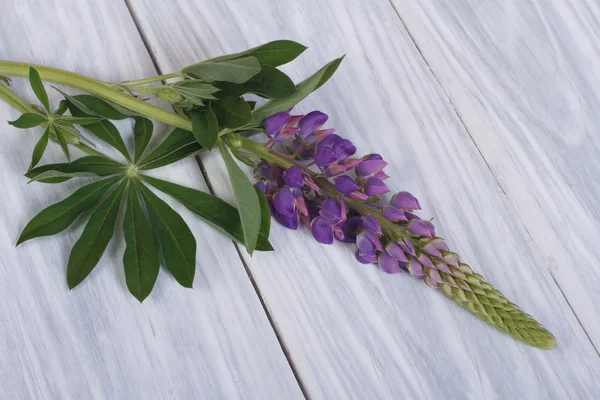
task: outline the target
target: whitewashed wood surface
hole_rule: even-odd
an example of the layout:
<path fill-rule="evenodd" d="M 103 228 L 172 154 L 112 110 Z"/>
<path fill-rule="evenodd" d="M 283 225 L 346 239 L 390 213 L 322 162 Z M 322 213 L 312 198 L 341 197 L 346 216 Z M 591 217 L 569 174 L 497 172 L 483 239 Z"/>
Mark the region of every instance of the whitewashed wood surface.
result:
<path fill-rule="evenodd" d="M 76 222 L 76 227 L 54 237 L 33 240 L 15 248 L 16 239 L 28 220 L 43 208 L 63 198 L 82 183 L 65 183 L 60 185 L 28 184 L 22 174 L 29 164 L 32 149 L 41 132 L 37 130 L 17 130 L 3 123 L 0 156 L 2 187 L 0 196 L 0 400 L 43 399 L 297 399 L 303 396 L 232 242 L 169 200 L 187 221 L 198 241 L 197 268 L 194 290 L 181 288 L 163 269 L 152 294 L 142 305 L 127 292 L 122 264 L 124 246 L 120 227 L 100 263 L 84 283 L 69 293 L 66 282 L 65 269 L 70 249 L 83 229 L 82 221 Z M 2 4 L 0 15 L 0 58 L 61 67 L 111 81 L 119 81 L 156 73 L 126 6 L 120 1 L 84 2 L 74 0 L 50 2 L 29 0 Z M 194 160 L 190 159 L 159 171 L 180 183 L 204 190 L 206 186 Z M 34 102 L 34 97 L 22 79 L 14 79 L 14 89 Z M 0 101 L 1 120 L 15 120 L 19 114 Z M 63 160 L 55 145 L 43 161 Z M 132 141 L 129 123 L 122 124 L 128 142 Z M 160 127 L 154 143 L 168 131 Z M 57 93 L 52 91 L 52 100 L 58 101 Z"/>
<path fill-rule="evenodd" d="M 348 55 L 335 77 L 297 109 L 305 112 L 317 107 L 331 116 L 329 124 L 354 141 L 362 152 L 381 152 L 390 163 L 391 188 L 410 190 L 420 198 L 426 215 L 435 216 L 438 229 L 467 261 L 507 296 L 536 317 L 556 335 L 559 347 L 551 353 L 529 348 L 492 329 L 424 284 L 407 276 L 389 276 L 355 261 L 349 245 L 320 246 L 305 231 L 293 232 L 274 226 L 272 240 L 277 252 L 249 257 L 242 251 L 258 290 L 257 296 L 231 242 L 182 211 L 199 240 L 198 274 L 194 290 L 183 290 L 163 272 L 153 295 L 141 306 L 127 294 L 121 264 L 123 247 L 115 240 L 88 281 L 68 294 L 63 273 L 69 248 L 82 228 L 81 223 L 54 239 L 40 239 L 14 249 L 19 230 L 34 213 L 63 196 L 61 187 L 27 183 L 19 174 L 28 166 L 30 151 L 19 136 L 34 133 L 6 128 L 1 149 L 3 230 L 0 240 L 1 295 L 0 320 L 0 399 L 117 398 L 248 398 L 289 399 L 302 397 L 293 368 L 308 399 L 409 399 L 420 398 L 483 399 L 594 399 L 598 393 L 599 357 L 564 297 L 562 291 L 590 334 L 599 314 L 584 296 L 594 299 L 598 285 L 582 277 L 597 267 L 598 254 L 578 244 L 576 235 L 594 233 L 588 215 L 598 194 L 588 183 L 598 176 L 588 148 L 564 147 L 562 130 L 536 129 L 535 120 L 546 127 L 576 122 L 577 89 L 586 92 L 584 114 L 590 122 L 597 103 L 598 83 L 566 54 L 555 55 L 568 72 L 551 94 L 576 110 L 572 111 L 543 97 L 546 88 L 534 80 L 536 69 L 526 61 L 532 52 L 541 60 L 563 45 L 589 59 L 596 53 L 590 22 L 596 10 L 584 14 L 583 1 L 560 18 L 546 17 L 546 29 L 535 29 L 535 2 L 511 2 L 525 17 L 522 23 L 497 27 L 521 40 L 536 38 L 522 54 L 509 45 L 499 54 L 493 54 L 498 37 L 489 36 L 490 23 L 508 2 L 488 0 L 473 8 L 462 2 L 395 2 L 402 21 L 388 1 L 189 1 L 129 0 L 129 7 L 159 68 L 164 72 L 210 57 L 285 37 L 311 46 L 301 59 L 284 68 L 298 81 L 334 57 Z M 116 82 L 156 73 L 123 1 L 88 3 L 71 0 L 11 2 L 0 15 L 0 58 L 54 65 Z M 216 193 L 233 202 L 219 155 L 213 154 L 201 158 Z M 206 188 L 193 160 L 163 170 L 169 177 L 189 186 Z M 292 364 L 288 363 L 260 303 L 260 294 Z M 564 29 L 585 40 L 563 43 L 551 29 Z M 468 38 L 455 44 L 444 31 L 460 32 L 470 26 Z M 486 108 L 454 99 L 477 93 Z M 450 51 L 468 42 L 472 46 L 465 59 Z M 498 154 L 480 143 L 491 135 L 494 131 Z M 494 76 L 496 64 L 506 76 L 517 75 L 519 84 Z M 0 103 L 0 116 L 13 120 L 18 114 Z M 579 135 L 593 142 L 591 121 Z M 571 159 L 583 152 L 586 169 Z M 585 177 L 577 192 L 567 184 Z M 514 117 L 520 130 L 503 126 Z M 28 92 L 23 82 L 15 83 L 20 94 Z M 575 199 L 583 210 L 566 207 Z M 421 49 L 415 47 L 402 20 Z M 56 150 L 48 160 L 61 158 Z M 471 77 L 485 72 L 481 81 Z"/>
<path fill-rule="evenodd" d="M 297 79 L 303 78 L 334 57 L 347 53 L 344 63 L 332 80 L 297 109 L 302 112 L 317 108 L 331 115 L 329 125 L 356 143 L 362 152 L 381 152 L 390 163 L 390 187 L 410 190 L 422 200 L 426 215 L 433 215 L 442 234 L 464 258 L 510 298 L 545 324 L 557 336 L 558 348 L 550 353 L 528 348 L 490 328 L 425 285 L 406 276 L 389 276 L 355 261 L 351 247 L 337 244 L 328 248 L 315 243 L 306 231 L 294 232 L 275 226 L 272 237 L 277 252 L 245 257 L 308 397 L 322 399 L 463 398 L 594 399 L 600 387 L 596 377 L 600 369 L 598 355 L 547 268 L 549 255 L 534 236 L 554 235 L 560 227 L 548 226 L 537 233 L 522 216 L 529 211 L 506 195 L 446 95 L 446 88 L 440 86 L 389 1 L 184 1 L 130 0 L 130 5 L 160 70 L 165 73 L 206 58 L 241 50 L 269 40 L 284 38 L 300 41 L 311 48 L 298 60 L 284 69 Z M 216 153 L 201 157 L 216 193 L 233 201 L 222 163 Z M 537 46 L 548 46 L 543 37 L 538 37 Z M 478 42 L 476 31 L 469 40 Z M 522 187 L 526 191 L 536 191 L 535 187 Z M 540 131 L 538 141 L 547 140 Z"/>
<path fill-rule="evenodd" d="M 598 350 L 600 343 L 600 248 L 597 244 L 600 236 L 600 122 L 600 3 L 594 0 L 493 1 L 467 0 L 394 0 L 396 8 L 466 126 L 494 175 L 510 200 L 518 217 L 526 226 L 543 259 L 544 266 L 554 277 Z"/>

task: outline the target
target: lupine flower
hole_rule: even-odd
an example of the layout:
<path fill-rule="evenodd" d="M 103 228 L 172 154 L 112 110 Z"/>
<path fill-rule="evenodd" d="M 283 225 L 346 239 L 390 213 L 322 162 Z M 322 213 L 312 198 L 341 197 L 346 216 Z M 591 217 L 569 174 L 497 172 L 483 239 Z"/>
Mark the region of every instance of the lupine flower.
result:
<path fill-rule="evenodd" d="M 520 310 L 459 259 L 458 255 L 450 251 L 443 239 L 438 237 L 431 221 L 422 219 L 413 212 L 421 209 L 419 202 L 411 193 L 404 191 L 396 193 L 387 204 L 378 204 L 380 196 L 390 191 L 384 181 L 388 177 L 383 170 L 388 165 L 379 154 L 370 154 L 360 158 L 353 157 L 357 150 L 352 142 L 333 133 L 333 129 L 321 129 L 328 119 L 326 114 L 316 111 L 303 115 L 291 116 L 289 110 L 265 119 L 265 129 L 275 142 L 285 145 L 288 157 L 296 160 L 298 164 L 285 169 L 275 165 L 261 164 L 256 170 L 256 186 L 266 194 L 274 217 L 286 227 L 296 230 L 300 219 L 309 227 L 315 239 L 322 244 L 332 244 L 334 240 L 355 244 L 355 256 L 362 264 L 378 264 L 382 271 L 392 274 L 406 271 L 415 278 L 424 280 L 428 286 L 441 289 L 444 294 L 482 319 L 519 340 L 533 346 L 547 349 L 555 346 L 554 337 L 532 318 Z M 313 163 L 317 168 L 309 168 Z"/>

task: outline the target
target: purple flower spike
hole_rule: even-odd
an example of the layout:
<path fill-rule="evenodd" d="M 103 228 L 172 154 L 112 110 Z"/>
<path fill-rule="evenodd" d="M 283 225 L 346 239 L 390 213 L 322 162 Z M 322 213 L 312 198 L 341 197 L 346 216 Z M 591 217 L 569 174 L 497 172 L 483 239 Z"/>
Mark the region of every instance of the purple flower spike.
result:
<path fill-rule="evenodd" d="M 430 228 L 426 223 L 426 221 L 418 220 L 419 219 L 414 219 L 410 221 L 408 225 L 408 229 L 410 232 L 423 237 L 433 237 L 432 232 L 431 234 Z"/>
<path fill-rule="evenodd" d="M 411 211 L 414 210 L 420 210 L 421 207 L 417 199 L 413 195 L 408 192 L 403 191 L 394 195 L 390 203 L 393 206 L 397 208 Z"/>
<path fill-rule="evenodd" d="M 386 250 L 389 255 L 393 257 L 397 260 L 405 263 L 409 261 L 406 255 L 399 245 L 396 243 L 391 242 L 386 246 Z"/>
<path fill-rule="evenodd" d="M 283 188 L 276 193 L 273 197 L 273 203 L 275 208 L 278 213 L 284 216 L 289 217 L 293 217 L 296 213 L 296 207 L 294 204 L 294 198 L 293 193 L 291 188 Z"/>
<path fill-rule="evenodd" d="M 379 179 L 372 177 L 366 181 L 365 186 L 365 193 L 369 196 L 375 196 L 383 194 L 389 192 L 389 190 L 385 183 Z"/>
<path fill-rule="evenodd" d="M 277 213 L 274 216 L 277 221 L 285 227 L 292 230 L 297 230 L 297 229 L 299 225 L 299 217 L 298 213 L 296 213 L 292 216 L 290 217 Z"/>
<path fill-rule="evenodd" d="M 383 234 L 380 223 L 379 222 L 376 217 L 370 216 L 365 216 L 367 217 L 363 217 L 363 224 L 365 228 L 366 229 L 374 234 L 383 235 Z"/>
<path fill-rule="evenodd" d="M 338 191 L 347 195 L 360 189 L 358 185 L 355 183 L 354 179 L 349 176 L 345 175 L 343 176 L 339 176 L 335 178 L 335 186 Z"/>
<path fill-rule="evenodd" d="M 292 166 L 283 173 L 282 177 L 286 185 L 297 188 L 301 188 L 303 185 L 303 174 L 301 168 L 297 166 Z"/>
<path fill-rule="evenodd" d="M 310 228 L 312 233 L 314 237 L 319 243 L 326 244 L 333 244 L 333 231 L 329 223 L 325 218 L 321 217 L 316 217 L 312 222 Z"/>
<path fill-rule="evenodd" d="M 286 112 L 281 112 L 273 115 L 269 117 L 264 120 L 265 128 L 268 135 L 272 137 L 276 137 L 282 129 L 288 122 L 290 120 L 290 116 L 289 111 L 284 111 Z"/>
<path fill-rule="evenodd" d="M 401 273 L 402 271 L 399 265 L 397 260 L 394 258 L 385 253 L 382 253 L 379 258 L 379 264 L 381 268 L 384 272 L 392 274 L 395 273 Z"/>
<path fill-rule="evenodd" d="M 302 118 L 298 123 L 300 129 L 299 134 L 302 138 L 305 138 L 316 130 L 320 128 L 326 123 L 328 119 L 327 115 L 319 111 L 312 111 Z"/>
<path fill-rule="evenodd" d="M 389 164 L 382 160 L 366 160 L 361 163 L 357 168 L 357 175 L 361 177 L 370 177 L 379 172 L 386 166 Z"/>
<path fill-rule="evenodd" d="M 324 167 L 328 166 L 336 161 L 338 157 L 332 150 L 326 147 L 320 147 L 316 150 L 315 157 L 315 162 L 318 167 Z"/>
<path fill-rule="evenodd" d="M 408 220 L 405 215 L 402 211 L 392 206 L 387 205 L 383 207 L 383 216 L 390 221 L 394 222 L 401 221 L 406 221 Z"/>

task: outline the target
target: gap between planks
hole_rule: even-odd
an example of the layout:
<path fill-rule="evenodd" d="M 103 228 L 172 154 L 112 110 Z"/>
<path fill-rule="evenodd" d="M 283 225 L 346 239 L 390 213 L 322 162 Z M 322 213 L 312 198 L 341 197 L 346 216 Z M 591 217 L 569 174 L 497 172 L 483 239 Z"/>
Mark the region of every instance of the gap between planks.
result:
<path fill-rule="evenodd" d="M 310 397 L 293 361 L 287 345 L 284 340 L 282 334 L 277 327 L 258 286 L 255 278 L 245 260 L 241 252 L 240 247 L 236 242 L 231 241 L 245 270 L 248 277 L 266 315 L 269 323 L 274 333 L 296 381 L 305 399 L 310 400 Z M 142 40 L 144 46 L 158 75 L 162 75 L 163 72 L 157 62 L 156 57 L 152 50 L 146 35 L 130 3 L 130 0 L 125 0 L 125 4 L 136 28 Z M 199 156 L 196 156 L 195 159 L 203 177 L 211 194 L 216 195 L 206 170 Z M 163 79 L 162 83 L 166 83 Z"/>
<path fill-rule="evenodd" d="M 437 84 L 444 94 L 448 103 L 452 108 L 459 121 L 475 147 L 479 155 L 487 167 L 497 185 L 507 199 L 512 208 L 516 211 L 514 202 L 510 198 L 485 157 L 470 131 L 464 122 L 460 112 L 452 100 L 448 92 L 432 68 L 410 30 L 392 0 L 388 0 L 395 13 L 411 41 L 425 65 Z M 598 356 L 600 357 L 600 351 L 592 340 L 589 334 L 581 322 L 578 316 L 555 276 L 549 267 L 547 270 L 562 296 L 566 302 L 586 337 Z M 536 243 L 528 227 L 525 224 L 524 229 L 533 244 Z M 535 251 L 540 253 L 536 244 Z"/>

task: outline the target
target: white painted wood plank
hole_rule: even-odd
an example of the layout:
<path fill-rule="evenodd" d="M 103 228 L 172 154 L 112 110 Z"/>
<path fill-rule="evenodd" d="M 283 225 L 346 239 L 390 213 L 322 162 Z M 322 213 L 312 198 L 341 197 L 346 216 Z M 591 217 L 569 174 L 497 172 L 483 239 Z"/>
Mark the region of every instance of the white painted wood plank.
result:
<path fill-rule="evenodd" d="M 82 183 L 66 183 L 59 185 L 30 184 L 21 176 L 29 164 L 31 151 L 40 132 L 17 130 L 3 123 L 0 151 L 2 189 L 0 193 L 0 274 L 0 399 L 299 399 L 303 396 L 236 251 L 229 240 L 173 202 L 168 200 L 186 219 L 198 241 L 197 270 L 194 290 L 181 288 L 163 269 L 153 294 L 141 305 L 127 292 L 122 265 L 124 247 L 120 228 L 100 263 L 85 282 L 69 293 L 66 285 L 65 270 L 70 248 L 81 233 L 83 222 L 56 237 L 37 239 L 15 248 L 14 244 L 25 223 L 40 210 L 70 193 Z M 72 0 L 52 2 L 28 0 L 6 5 L 0 15 L 0 58 L 62 67 L 114 82 L 155 74 L 154 68 L 124 3 L 119 1 L 89 3 Z M 159 175 L 202 190 L 207 190 L 195 160 L 190 159 L 159 171 Z M 0 101 L 0 119 L 15 120 L 19 114 Z M 23 80 L 14 79 L 14 88 L 34 102 L 34 97 Z M 47 161 L 64 159 L 53 145 Z M 131 121 L 120 124 L 132 143 Z M 159 125 L 153 145 L 169 131 Z M 59 96 L 52 90 L 52 100 L 57 104 Z"/>
<path fill-rule="evenodd" d="M 584 327 L 598 349 L 600 344 L 600 248 L 593 244 L 600 235 L 600 165 L 597 161 L 600 150 L 600 74 L 600 4 L 595 1 L 532 0 L 528 1 L 477 0 L 419 1 L 394 0 L 399 12 L 430 65 L 463 119 L 473 138 L 531 235 L 542 256 L 544 265 L 554 276 Z"/>
<path fill-rule="evenodd" d="M 551 353 L 528 348 L 495 331 L 426 286 L 407 276 L 389 276 L 355 261 L 352 248 L 338 243 L 328 248 L 316 244 L 305 229 L 294 233 L 276 225 L 271 233 L 276 252 L 245 257 L 310 397 L 328 399 L 452 398 L 461 399 L 517 398 L 538 399 L 592 398 L 600 387 L 595 377 L 600 370 L 600 364 L 592 347 L 544 265 L 544 255 L 540 254 L 529 233 L 495 180 L 387 1 L 360 1 L 173 1 L 131 0 L 132 7 L 163 72 L 169 72 L 202 59 L 240 50 L 271 40 L 289 38 L 311 46 L 303 57 L 284 69 L 297 79 L 307 76 L 325 62 L 346 52 L 348 56 L 333 79 L 300 106 L 298 111 L 323 110 L 331 116 L 329 125 L 354 141 L 362 152 L 381 152 L 389 162 L 390 187 L 413 191 L 422 201 L 426 214 L 435 216 L 440 231 L 465 259 L 515 302 L 546 324 L 558 338 L 559 348 Z M 233 201 L 219 155 L 201 156 L 213 186 L 219 194 Z"/>

